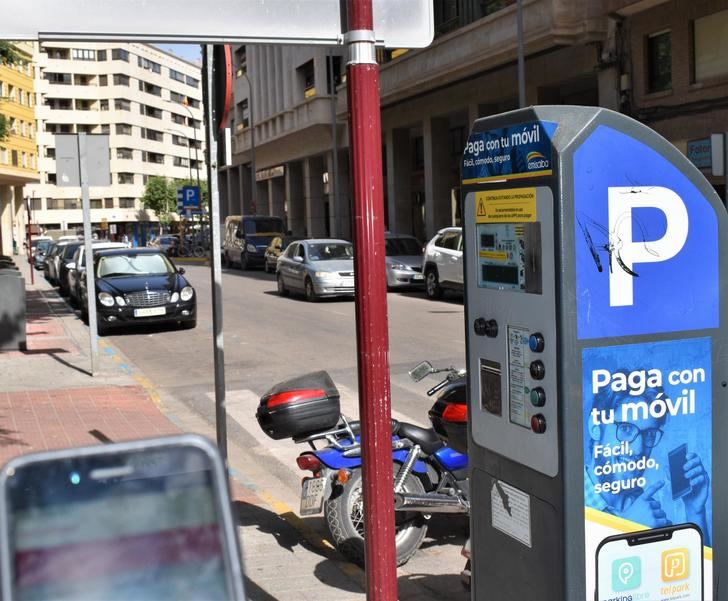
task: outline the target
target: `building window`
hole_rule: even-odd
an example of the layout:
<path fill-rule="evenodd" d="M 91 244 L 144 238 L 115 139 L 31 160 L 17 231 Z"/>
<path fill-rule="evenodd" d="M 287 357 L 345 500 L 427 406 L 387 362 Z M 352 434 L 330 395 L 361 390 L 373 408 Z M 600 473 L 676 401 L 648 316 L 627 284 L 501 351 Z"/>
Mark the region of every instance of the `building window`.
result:
<path fill-rule="evenodd" d="M 728 9 L 696 20 L 693 24 L 694 44 L 694 81 L 699 82 L 714 79 L 725 78 L 728 74 Z"/>
<path fill-rule="evenodd" d="M 140 105 L 140 112 L 144 115 L 150 117 L 158 119 L 162 119 L 163 114 L 161 110 L 157 108 L 147 105 Z"/>
<path fill-rule="evenodd" d="M 107 198 L 103 199 L 104 208 L 109 209 L 113 209 L 114 207 L 114 199 L 112 198 Z"/>
<path fill-rule="evenodd" d="M 139 56 L 138 59 L 138 66 L 143 69 L 151 71 L 158 74 L 161 74 L 161 65 L 157 63 L 143 57 Z"/>
<path fill-rule="evenodd" d="M 78 209 L 82 208 L 80 200 L 77 197 L 72 199 L 63 199 L 63 209 Z"/>
<path fill-rule="evenodd" d="M 97 53 L 97 61 L 106 61 L 107 59 L 107 51 L 105 50 L 98 50 Z"/>
<path fill-rule="evenodd" d="M 134 174 L 132 173 L 118 173 L 117 176 L 117 180 L 119 184 L 133 184 L 134 182 Z"/>
<path fill-rule="evenodd" d="M 297 69 L 297 75 L 299 82 L 299 84 L 303 90 L 303 94 L 304 98 L 309 98 L 315 96 L 316 92 L 315 87 L 315 78 L 314 63 L 312 59 Z"/>
<path fill-rule="evenodd" d="M 129 124 L 123 123 L 119 123 L 121 124 L 116 124 L 116 134 L 119 135 L 132 135 L 132 126 Z"/>
<path fill-rule="evenodd" d="M 162 93 L 162 87 L 158 86 L 139 80 L 139 90 L 146 93 L 161 97 Z"/>
<path fill-rule="evenodd" d="M 186 124 L 186 120 L 184 116 L 179 114 L 171 113 L 172 119 L 172 120 L 175 124 L 184 125 Z"/>
<path fill-rule="evenodd" d="M 108 86 L 108 76 L 106 75 L 100 75 L 99 78 L 99 86 L 106 87 L 104 86 Z"/>
<path fill-rule="evenodd" d="M 104 99 L 99 101 L 99 109 L 102 111 L 108 111 L 109 109 L 109 103 L 108 99 Z"/>
<path fill-rule="evenodd" d="M 108 124 L 102 124 L 101 127 L 101 134 L 105 134 L 106 135 L 110 134 L 110 125 Z"/>
<path fill-rule="evenodd" d="M 436 35 L 442 35 L 457 28 L 460 23 L 458 9 L 458 4 L 457 0 L 434 0 L 434 11 L 435 31 Z"/>
<path fill-rule="evenodd" d="M 45 72 L 43 76 L 49 83 L 59 85 L 70 85 L 72 82 L 72 77 L 70 73 L 59 73 Z M 1 85 L 0 88 L 0 95 L 2 95 L 1 92 Z"/>
<path fill-rule="evenodd" d="M 170 101 L 179 104 L 184 104 L 185 98 L 185 96 L 181 94 L 171 91 L 170 94 Z"/>
<path fill-rule="evenodd" d="M 114 105 L 116 110 L 120 110 L 129 111 L 131 110 L 131 101 L 127 99 L 119 98 L 121 99 L 116 99 Z"/>
<path fill-rule="evenodd" d="M 237 121 L 241 128 L 245 128 L 249 127 L 249 103 L 247 98 L 237 103 L 236 108 L 237 115 L 236 116 Z"/>
<path fill-rule="evenodd" d="M 143 151 L 142 154 L 142 160 L 145 162 L 157 164 L 164 164 L 164 158 L 165 158 L 163 154 L 156 153 Z"/>
<path fill-rule="evenodd" d="M 114 74 L 113 79 L 114 85 L 123 86 L 129 86 L 130 82 L 130 76 L 123 74 Z"/>
<path fill-rule="evenodd" d="M 125 62 L 129 62 L 129 52 L 124 49 L 118 48 L 112 50 L 112 60 L 120 60 Z"/>
<path fill-rule="evenodd" d="M 246 60 L 246 45 L 241 45 L 235 52 L 235 61 L 237 64 L 236 77 L 241 77 L 246 72 L 247 68 Z"/>
<path fill-rule="evenodd" d="M 188 146 L 188 139 L 174 134 L 172 136 L 172 142 L 174 145 L 181 146 Z"/>
<path fill-rule="evenodd" d="M 122 159 L 129 160 L 133 159 L 133 149 L 129 148 L 117 148 L 116 153 L 117 159 Z"/>
<path fill-rule="evenodd" d="M 100 199 L 90 199 L 90 208 L 93 209 L 101 209 L 102 207 L 102 200 Z"/>
<path fill-rule="evenodd" d="M 91 61 L 96 60 L 96 51 L 89 49 L 72 49 L 72 56 L 73 60 L 82 60 Z"/>
<path fill-rule="evenodd" d="M 64 205 L 64 203 L 63 199 L 53 198 L 55 199 L 47 199 L 47 208 L 50 210 L 59 210 L 64 208 L 63 203 Z"/>
<path fill-rule="evenodd" d="M 170 68 L 169 71 L 169 77 L 174 80 L 183 83 L 185 82 L 185 76 L 184 74 L 180 72 Z"/>
<path fill-rule="evenodd" d="M 177 167 L 189 167 L 189 162 L 188 158 L 187 158 L 175 156 L 173 158 L 173 165 Z"/>
<path fill-rule="evenodd" d="M 647 61 L 648 91 L 650 93 L 670 90 L 672 86 L 671 73 L 671 31 L 664 31 L 648 36 L 647 41 Z"/>
<path fill-rule="evenodd" d="M 42 199 L 40 198 L 31 198 L 31 209 L 34 211 L 38 211 L 42 210 Z"/>
<path fill-rule="evenodd" d="M 185 81 L 187 85 L 196 88 L 200 87 L 199 86 L 199 80 L 194 78 L 190 76 L 186 76 Z"/>
<path fill-rule="evenodd" d="M 159 142 L 163 142 L 163 134 L 161 131 L 155 130 L 148 128 L 142 128 L 141 134 L 142 138 L 150 140 Z"/>
<path fill-rule="evenodd" d="M 51 159 L 55 159 L 55 148 L 49 147 L 45 147 L 45 157 Z"/>
<path fill-rule="evenodd" d="M 133 198 L 119 198 L 119 208 L 132 208 L 132 210 L 135 206 L 135 199 Z"/>

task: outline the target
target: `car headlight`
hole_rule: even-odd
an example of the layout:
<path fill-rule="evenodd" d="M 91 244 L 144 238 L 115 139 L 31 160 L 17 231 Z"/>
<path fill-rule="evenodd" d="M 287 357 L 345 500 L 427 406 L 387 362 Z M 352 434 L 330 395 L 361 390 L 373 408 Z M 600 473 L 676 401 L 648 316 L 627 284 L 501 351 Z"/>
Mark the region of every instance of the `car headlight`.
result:
<path fill-rule="evenodd" d="M 182 301 L 187 301 L 191 299 L 194 293 L 194 291 L 192 287 L 191 286 L 187 286 L 182 289 L 180 293 L 180 297 Z"/>
<path fill-rule="evenodd" d="M 126 302 L 123 297 L 119 296 L 116 296 L 115 299 L 116 303 L 120 306 L 125 306 L 126 304 Z"/>
<path fill-rule="evenodd" d="M 171 303 L 176 303 L 179 299 L 179 293 L 175 292 L 171 295 L 170 300 Z"/>
<path fill-rule="evenodd" d="M 338 274 L 334 272 L 324 271 L 318 271 L 314 273 L 314 274 L 316 278 L 325 279 L 330 279 L 338 277 Z"/>
<path fill-rule="evenodd" d="M 98 299 L 101 304 L 107 307 L 112 307 L 115 303 L 114 299 L 112 295 L 105 292 L 98 293 Z"/>
<path fill-rule="evenodd" d="M 388 263 L 387 265 L 389 269 L 393 270 L 410 271 L 411 267 L 407 265 L 399 263 Z"/>
<path fill-rule="evenodd" d="M 246 248 L 247 252 L 254 253 L 258 252 L 257 251 L 257 249 L 255 245 L 249 243 L 249 244 L 246 245 Z"/>

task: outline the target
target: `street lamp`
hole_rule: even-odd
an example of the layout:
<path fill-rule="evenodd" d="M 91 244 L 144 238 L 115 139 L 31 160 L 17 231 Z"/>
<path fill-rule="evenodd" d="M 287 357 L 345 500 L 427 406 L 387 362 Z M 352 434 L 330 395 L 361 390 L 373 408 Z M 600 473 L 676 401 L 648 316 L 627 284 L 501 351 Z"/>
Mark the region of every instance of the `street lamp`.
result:
<path fill-rule="evenodd" d="M 196 176 L 198 188 L 200 187 L 200 183 L 199 166 L 196 130 L 192 125 L 195 147 Z M 172 100 L 164 100 L 165 103 L 175 106 L 180 106 L 184 107 L 187 111 L 189 115 L 191 121 L 195 121 L 190 108 L 186 103 L 179 104 L 171 101 Z M 188 141 L 188 148 L 189 146 L 189 138 L 187 135 Z"/>
<path fill-rule="evenodd" d="M 251 161 L 252 181 L 251 202 L 252 214 L 257 214 L 257 184 L 256 173 L 255 150 L 255 127 L 253 105 L 253 89 L 251 81 L 246 70 L 242 73 L 248 83 L 249 91 L 249 125 L 251 133 Z M 241 215 L 245 213 L 242 205 L 243 201 L 241 197 Z"/>

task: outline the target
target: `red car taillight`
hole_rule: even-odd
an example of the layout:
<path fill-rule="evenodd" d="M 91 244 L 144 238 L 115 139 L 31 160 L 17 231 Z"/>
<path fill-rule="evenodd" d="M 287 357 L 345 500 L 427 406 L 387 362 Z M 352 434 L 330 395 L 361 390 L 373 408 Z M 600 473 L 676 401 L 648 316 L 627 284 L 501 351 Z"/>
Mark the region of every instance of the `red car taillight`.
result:
<path fill-rule="evenodd" d="M 321 470 L 321 463 L 319 459 L 314 455 L 309 454 L 305 454 L 299 456 L 296 460 L 298 466 L 300 470 L 306 471 L 310 471 L 315 473 Z"/>
<path fill-rule="evenodd" d="M 467 405 L 463 404 L 450 404 L 443 410 L 442 419 L 449 422 L 467 422 L 468 413 L 467 410 Z"/>

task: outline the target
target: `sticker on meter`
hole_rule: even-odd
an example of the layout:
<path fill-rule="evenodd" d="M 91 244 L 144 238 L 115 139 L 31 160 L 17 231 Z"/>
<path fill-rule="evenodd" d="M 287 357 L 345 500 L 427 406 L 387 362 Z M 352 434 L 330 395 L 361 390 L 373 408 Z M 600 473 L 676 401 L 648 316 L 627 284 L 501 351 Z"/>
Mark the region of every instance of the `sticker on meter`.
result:
<path fill-rule="evenodd" d="M 494 480 L 492 485 L 491 492 L 492 526 L 530 548 L 532 547 L 531 538 L 531 523 L 530 496 L 526 493 L 499 480 Z"/>
<path fill-rule="evenodd" d="M 526 352 L 529 336 L 529 330 L 524 328 L 508 326 L 508 384 L 510 421 L 515 424 L 530 428 L 530 417 L 527 404 L 526 383 Z"/>

